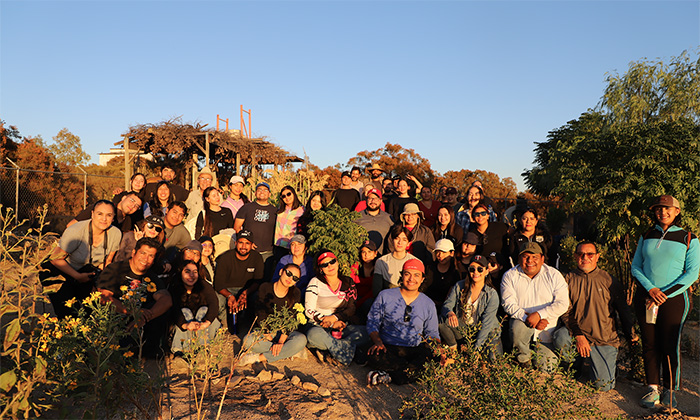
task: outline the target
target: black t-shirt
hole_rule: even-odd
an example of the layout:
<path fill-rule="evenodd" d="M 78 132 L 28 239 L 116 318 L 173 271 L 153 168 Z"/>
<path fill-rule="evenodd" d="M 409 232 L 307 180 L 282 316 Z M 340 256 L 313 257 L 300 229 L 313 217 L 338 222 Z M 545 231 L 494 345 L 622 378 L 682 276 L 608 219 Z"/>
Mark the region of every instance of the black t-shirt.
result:
<path fill-rule="evenodd" d="M 479 238 L 479 243 L 477 247 L 476 253 L 487 257 L 492 253 L 496 253 L 496 257 L 499 263 L 506 269 L 510 268 L 510 264 L 507 258 L 509 251 L 510 238 L 508 232 L 508 228 L 506 224 L 502 222 L 489 222 L 487 230 L 482 234 L 478 232 L 476 223 L 470 224 L 469 231 L 476 233 Z"/>
<path fill-rule="evenodd" d="M 352 211 L 361 200 L 359 192 L 353 188 L 345 189 L 340 188 L 336 189 L 333 195 L 333 202 L 337 204 L 341 207 L 348 209 Z"/>
<path fill-rule="evenodd" d="M 111 291 L 116 299 L 122 298 L 123 293 L 120 288 L 122 286 L 130 287 L 137 284 L 133 282 L 142 282 L 151 283 L 156 287 L 145 292 L 146 302 L 141 306 L 144 308 L 151 308 L 155 303 L 153 296 L 156 291 L 164 289 L 164 285 L 156 274 L 150 271 L 141 275 L 135 274 L 131 269 L 128 259 L 123 261 L 115 262 L 107 266 L 103 272 L 99 275 L 96 281 L 97 288 Z"/>
<path fill-rule="evenodd" d="M 254 282 L 260 283 L 264 275 L 264 267 L 262 257 L 258 251 L 251 250 L 247 259 L 243 260 L 239 259 L 236 249 L 232 249 L 225 252 L 218 257 L 216 261 L 216 269 L 214 279 L 214 288 L 217 292 L 224 289 L 231 288 L 247 288 Z"/>
<path fill-rule="evenodd" d="M 257 321 L 258 325 L 266 318 L 274 312 L 274 307 L 280 308 L 284 306 L 290 309 L 301 300 L 301 291 L 295 286 L 291 287 L 286 296 L 281 298 L 276 295 L 274 291 L 274 283 L 266 282 L 259 287 L 258 296 L 255 309 L 256 309 Z"/>
<path fill-rule="evenodd" d="M 218 234 L 221 230 L 234 227 L 234 220 L 232 210 L 223 206 L 219 211 L 206 210 L 207 216 L 211 221 L 212 227 L 212 232 L 208 236 L 212 237 Z M 199 213 L 196 224 L 195 237 L 199 238 L 203 235 L 204 221 L 203 213 Z"/>
<path fill-rule="evenodd" d="M 273 205 L 269 204 L 264 206 L 255 202 L 251 202 L 243 205 L 236 215 L 236 219 L 243 219 L 243 228 L 253 233 L 254 244 L 258 247 L 255 249 L 259 252 L 273 251 L 274 235 L 277 214 L 277 210 Z"/>

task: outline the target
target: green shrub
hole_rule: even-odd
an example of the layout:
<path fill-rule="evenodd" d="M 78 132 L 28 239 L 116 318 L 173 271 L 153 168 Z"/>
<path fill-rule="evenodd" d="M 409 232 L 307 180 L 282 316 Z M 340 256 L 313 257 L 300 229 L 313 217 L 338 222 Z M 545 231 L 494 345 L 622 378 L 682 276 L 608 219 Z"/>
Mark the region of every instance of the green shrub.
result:
<path fill-rule="evenodd" d="M 324 210 L 314 211 L 314 219 L 309 225 L 310 239 L 312 243 L 309 249 L 311 253 L 316 253 L 323 249 L 327 249 L 334 253 L 338 259 L 340 272 L 344 275 L 350 275 L 350 268 L 358 259 L 358 249 L 368 237 L 367 230 L 352 221 L 360 217 L 360 213 L 340 207 L 334 203 Z"/>

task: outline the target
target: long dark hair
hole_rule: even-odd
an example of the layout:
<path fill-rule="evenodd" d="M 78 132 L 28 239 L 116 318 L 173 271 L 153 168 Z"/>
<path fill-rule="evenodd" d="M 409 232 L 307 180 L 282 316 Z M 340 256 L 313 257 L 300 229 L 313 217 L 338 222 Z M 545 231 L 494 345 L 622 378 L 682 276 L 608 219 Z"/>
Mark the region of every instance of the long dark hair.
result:
<path fill-rule="evenodd" d="M 147 182 L 145 175 L 139 172 L 138 172 L 136 173 L 135 173 L 131 176 L 129 185 L 131 189 L 131 187 L 134 180 L 137 176 L 140 176 L 144 178 L 144 184 L 140 191 L 134 191 L 139 194 L 142 194 L 144 189 L 145 189 Z"/>
<path fill-rule="evenodd" d="M 282 195 L 285 190 L 289 190 L 293 195 L 292 211 L 300 207 L 301 203 L 295 190 L 292 186 L 287 185 L 281 189 L 279 193 L 279 200 L 277 214 L 283 213 L 286 209 L 286 205 L 282 199 Z"/>
<path fill-rule="evenodd" d="M 204 190 L 202 194 L 204 211 L 203 220 L 203 225 L 202 232 L 197 232 L 201 235 L 210 237 L 213 236 L 213 228 L 212 224 L 211 217 L 209 217 L 210 208 L 210 204 L 207 200 L 210 193 L 215 190 L 220 192 L 218 188 L 210 186 Z"/>
<path fill-rule="evenodd" d="M 310 237 L 309 233 L 307 230 L 308 225 L 313 221 L 313 212 L 311 208 L 311 202 L 314 197 L 318 196 L 321 202 L 322 207 L 321 210 L 325 209 L 327 204 L 325 194 L 322 190 L 316 190 L 311 193 L 309 197 L 303 214 L 299 218 L 297 222 L 297 229 L 296 233 L 304 235 L 309 241 Z M 307 247 L 310 245 L 307 241 Z"/>
<path fill-rule="evenodd" d="M 183 301 L 183 296 L 187 294 L 185 285 L 182 279 L 182 272 L 187 265 L 192 264 L 197 267 L 198 278 L 193 287 L 192 293 L 200 293 L 204 288 L 203 280 L 205 281 L 200 272 L 198 264 L 191 260 L 182 260 L 181 263 L 176 266 L 177 268 L 172 277 L 170 283 L 170 290 L 174 301 L 181 302 Z"/>
<path fill-rule="evenodd" d="M 162 180 L 157 183 L 156 187 L 153 191 L 148 204 L 151 210 L 151 213 L 159 216 L 163 215 L 155 212 L 157 210 L 161 211 L 164 206 L 162 206 L 158 197 L 158 189 L 163 185 L 167 186 L 170 194 L 168 199 L 167 206 L 164 207 L 169 207 L 171 203 L 175 200 L 174 194 L 170 186 L 170 182 Z"/>
<path fill-rule="evenodd" d="M 455 214 L 454 210 L 452 206 L 447 204 L 442 204 L 439 208 L 437 213 L 439 217 L 440 209 L 446 209 L 450 217 L 450 222 L 448 223 L 446 231 L 449 236 L 454 237 L 454 231 L 456 223 L 455 218 Z M 433 231 L 434 235 L 436 238 L 440 236 L 441 232 L 440 222 L 436 219 L 435 226 L 434 224 Z"/>

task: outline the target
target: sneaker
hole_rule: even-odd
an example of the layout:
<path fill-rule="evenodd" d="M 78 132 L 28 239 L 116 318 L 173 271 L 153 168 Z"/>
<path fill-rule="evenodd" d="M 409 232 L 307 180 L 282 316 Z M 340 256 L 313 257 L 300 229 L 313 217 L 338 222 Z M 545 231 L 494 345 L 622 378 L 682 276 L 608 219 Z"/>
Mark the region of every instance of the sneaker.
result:
<path fill-rule="evenodd" d="M 243 354 L 240 358 L 238 362 L 238 366 L 244 366 L 251 365 L 255 363 L 260 362 L 259 354 L 257 353 L 252 353 L 248 352 L 248 353 Z"/>
<path fill-rule="evenodd" d="M 642 398 L 641 403 L 642 406 L 648 408 L 652 408 L 658 404 L 660 398 L 659 394 L 658 389 L 650 388 L 649 392 Z"/>
<path fill-rule="evenodd" d="M 391 382 L 391 378 L 389 374 L 383 371 L 377 370 L 373 370 L 368 373 L 367 378 L 367 382 L 368 386 L 372 386 L 380 384 L 387 384 Z"/>
<path fill-rule="evenodd" d="M 676 408 L 677 406 L 676 395 L 678 391 L 673 391 L 673 393 L 672 393 L 667 389 L 666 389 L 662 392 L 661 397 L 661 404 L 668 407 Z M 671 397 L 672 394 L 672 399 Z"/>

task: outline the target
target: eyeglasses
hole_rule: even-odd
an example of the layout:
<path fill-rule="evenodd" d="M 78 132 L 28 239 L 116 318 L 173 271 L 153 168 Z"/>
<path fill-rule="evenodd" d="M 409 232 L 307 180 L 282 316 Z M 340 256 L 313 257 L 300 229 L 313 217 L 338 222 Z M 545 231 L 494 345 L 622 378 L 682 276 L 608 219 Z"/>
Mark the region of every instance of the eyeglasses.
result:
<path fill-rule="evenodd" d="M 473 213 L 474 217 L 487 216 L 488 214 L 488 212 L 486 211 L 481 211 Z"/>
<path fill-rule="evenodd" d="M 329 266 L 337 263 L 337 259 L 333 259 L 329 261 L 328 262 L 319 264 L 319 268 L 322 269 L 324 269 Z"/>
<path fill-rule="evenodd" d="M 411 318 L 412 307 L 410 306 L 406 306 L 403 319 L 404 322 L 410 322 Z"/>
<path fill-rule="evenodd" d="M 291 196 L 292 196 L 294 195 L 290 192 L 289 192 L 285 194 L 281 194 L 282 199 L 283 198 L 287 198 Z"/>
<path fill-rule="evenodd" d="M 149 222 L 149 223 L 146 224 L 146 227 L 150 229 L 155 229 L 156 232 L 159 233 L 163 230 L 162 227 L 161 227 Z"/>
<path fill-rule="evenodd" d="M 485 268 L 480 266 L 479 267 L 475 267 L 471 266 L 467 268 L 470 273 L 478 272 L 481 273 L 485 271 Z"/>
<path fill-rule="evenodd" d="M 137 206 L 137 207 L 140 206 L 140 203 L 136 201 L 133 197 L 128 197 L 128 200 L 133 204 Z"/>
<path fill-rule="evenodd" d="M 185 250 L 192 253 L 195 255 L 201 255 L 201 252 L 196 250 L 189 249 Z"/>
<path fill-rule="evenodd" d="M 205 181 L 212 182 L 213 180 L 212 178 L 206 177 L 201 177 L 197 179 L 200 181 Z"/>
<path fill-rule="evenodd" d="M 589 252 L 583 252 L 585 253 L 579 252 L 574 252 L 576 253 L 574 254 L 580 258 L 582 257 L 589 258 L 591 258 L 598 254 L 597 253 Z"/>
<path fill-rule="evenodd" d="M 293 275 L 291 271 L 287 270 L 284 270 L 285 275 L 290 278 L 295 282 L 298 282 L 300 278 L 301 277 Z"/>

